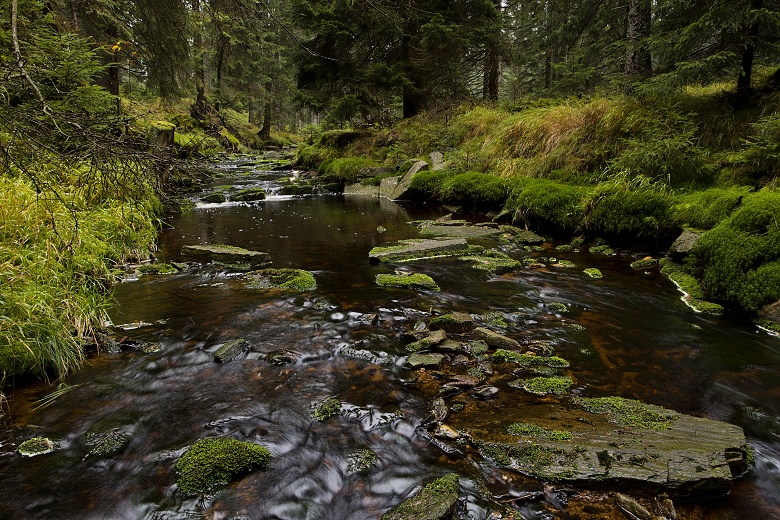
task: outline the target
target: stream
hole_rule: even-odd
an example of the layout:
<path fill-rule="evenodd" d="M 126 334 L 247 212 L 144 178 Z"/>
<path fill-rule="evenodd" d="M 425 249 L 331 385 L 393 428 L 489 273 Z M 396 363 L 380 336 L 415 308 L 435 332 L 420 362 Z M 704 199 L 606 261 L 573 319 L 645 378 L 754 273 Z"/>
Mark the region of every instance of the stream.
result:
<path fill-rule="evenodd" d="M 532 255 L 570 260 L 577 268 L 529 267 L 494 277 L 452 257 L 392 265 L 369 265 L 370 249 L 420 235 L 410 220 L 439 218 L 448 212 L 435 206 L 394 203 L 384 199 L 327 195 L 296 197 L 273 195 L 292 172 L 255 170 L 238 162 L 227 162 L 212 185 L 263 186 L 270 195 L 264 202 L 199 204 L 193 210 L 173 218 L 159 239 L 159 261 L 190 262 L 179 253 L 184 244 L 227 244 L 270 253 L 274 266 L 312 270 L 318 284 L 314 291 L 250 290 L 240 285 L 240 273 L 208 264 L 169 275 L 147 275 L 118 284 L 110 314 L 116 333 L 160 348 L 98 353 L 61 385 L 39 383 L 10 390 L 0 430 L 0 519 L 137 519 L 141 518 L 376 519 L 428 481 L 453 471 L 462 476 L 462 518 L 488 519 L 491 505 L 484 492 L 516 506 L 524 518 L 553 518 L 565 504 L 546 498 L 511 501 L 543 485 L 474 457 L 450 458 L 416 428 L 427 416 L 430 400 L 413 382 L 414 372 L 402 366 L 406 354 L 401 334 L 437 313 L 460 311 L 482 316 L 495 312 L 508 322 L 506 334 L 521 340 L 550 341 L 556 354 L 570 361 L 574 395 L 595 396 L 619 395 L 743 427 L 755 454 L 755 468 L 734 483 L 729 496 L 702 504 L 706 519 L 780 518 L 780 340 L 742 321 L 696 314 L 686 306 L 672 283 L 656 271 L 633 271 L 628 265 L 639 256 L 556 251 L 552 242 Z M 176 492 L 173 465 L 186 446 L 203 437 L 227 437 L 263 444 L 273 453 L 270 467 L 238 478 L 213 498 L 186 498 Z M 378 287 L 373 278 L 396 268 L 428 274 L 441 286 L 440 293 Z M 96 427 L 119 427 L 130 439 L 118 453 L 108 457 L 89 456 L 85 440 Z M 245 338 L 253 348 L 243 359 L 215 364 L 213 353 L 223 342 Z M 58 450 L 28 459 L 16 451 L 20 441 L 39 435 L 57 440 Z M 312 404 L 334 395 L 343 402 L 341 416 L 320 422 L 311 417 Z M 504 414 L 507 423 L 521 421 L 523 410 L 503 401 L 473 403 L 484 414 Z M 363 472 L 350 471 L 354 454 L 365 447 L 377 453 L 376 468 Z M 283 352 L 294 362 L 282 365 L 267 363 L 266 354 Z M 584 267 L 597 267 L 605 277 L 594 281 L 583 274 Z M 545 304 L 563 302 L 569 311 L 556 315 Z M 363 357 L 346 354 L 357 350 L 367 354 Z M 506 397 L 513 390 L 497 385 Z"/>

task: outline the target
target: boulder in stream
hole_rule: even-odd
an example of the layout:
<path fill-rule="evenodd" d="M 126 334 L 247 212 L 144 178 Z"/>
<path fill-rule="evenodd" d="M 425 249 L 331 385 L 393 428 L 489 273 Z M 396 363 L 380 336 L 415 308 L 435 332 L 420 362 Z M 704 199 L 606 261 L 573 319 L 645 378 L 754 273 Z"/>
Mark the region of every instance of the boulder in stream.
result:
<path fill-rule="evenodd" d="M 299 291 L 308 291 L 316 289 L 316 280 L 311 272 L 305 270 L 288 268 L 282 268 L 278 269 L 271 268 L 251 272 L 246 275 L 246 279 L 245 286 L 249 289 L 269 289 L 273 288 L 284 289 L 289 289 Z"/>
<path fill-rule="evenodd" d="M 440 289 L 434 280 L 428 275 L 420 273 L 405 273 L 401 274 L 378 274 L 375 279 L 376 283 L 380 286 L 387 287 L 420 290 L 439 291 Z"/>
<path fill-rule="evenodd" d="M 226 342 L 215 351 L 214 356 L 215 362 L 222 363 L 228 362 L 234 360 L 245 351 L 249 348 L 249 343 L 244 339 L 237 339 Z"/>
<path fill-rule="evenodd" d="M 457 503 L 459 496 L 459 476 L 453 473 L 444 476 L 426 485 L 419 491 L 392 510 L 382 516 L 382 520 L 447 520 L 455 518 Z"/>
<path fill-rule="evenodd" d="M 269 254 L 264 252 L 250 250 L 234 246 L 219 244 L 211 245 L 186 245 L 182 247 L 181 254 L 207 262 L 211 262 L 244 269 L 260 267 L 270 264 L 271 262 Z"/>
<path fill-rule="evenodd" d="M 374 247 L 369 253 L 369 262 L 376 263 L 403 262 L 420 259 L 438 257 L 462 255 L 471 252 L 470 247 L 465 239 L 461 238 L 453 239 L 419 239 L 403 240 L 394 246 Z"/>
<path fill-rule="evenodd" d="M 388 198 L 392 200 L 399 200 L 405 197 L 411 186 L 413 178 L 421 171 L 428 170 L 429 166 L 427 162 L 423 161 L 416 161 L 410 168 L 406 174 L 401 177 Z"/>

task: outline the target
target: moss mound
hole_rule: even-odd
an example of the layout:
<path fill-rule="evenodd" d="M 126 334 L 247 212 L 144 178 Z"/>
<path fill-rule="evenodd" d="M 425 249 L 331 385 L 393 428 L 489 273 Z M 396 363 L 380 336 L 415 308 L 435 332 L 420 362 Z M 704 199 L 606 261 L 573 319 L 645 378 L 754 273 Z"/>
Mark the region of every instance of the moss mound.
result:
<path fill-rule="evenodd" d="M 592 413 L 609 415 L 611 421 L 621 426 L 631 427 L 654 430 L 665 430 L 671 428 L 671 423 L 678 417 L 670 414 L 663 408 L 643 403 L 637 400 L 628 399 L 613 396 L 597 398 L 577 398 L 572 402 Z"/>
<path fill-rule="evenodd" d="M 282 268 L 280 269 L 266 269 L 252 272 L 247 275 L 248 280 L 246 287 L 252 289 L 261 289 L 276 288 L 289 289 L 299 291 L 307 291 L 316 289 L 317 285 L 313 273 L 304 270 L 288 268 Z"/>
<path fill-rule="evenodd" d="M 439 291 L 440 289 L 434 280 L 428 275 L 420 273 L 406 275 L 404 274 L 378 274 L 375 279 L 377 284 L 384 287 L 388 287 Z"/>
<path fill-rule="evenodd" d="M 416 494 L 402 503 L 392 511 L 382 516 L 382 520 L 437 520 L 450 517 L 454 514 L 459 494 L 459 476 L 453 473 L 440 478 L 426 485 Z"/>
<path fill-rule="evenodd" d="M 174 469 L 179 475 L 177 482 L 178 488 L 183 494 L 190 495 L 208 493 L 225 484 L 237 476 L 255 469 L 265 467 L 270 463 L 271 455 L 268 449 L 256 444 L 230 439 L 207 438 L 195 442 L 189 449 L 177 462 Z"/>

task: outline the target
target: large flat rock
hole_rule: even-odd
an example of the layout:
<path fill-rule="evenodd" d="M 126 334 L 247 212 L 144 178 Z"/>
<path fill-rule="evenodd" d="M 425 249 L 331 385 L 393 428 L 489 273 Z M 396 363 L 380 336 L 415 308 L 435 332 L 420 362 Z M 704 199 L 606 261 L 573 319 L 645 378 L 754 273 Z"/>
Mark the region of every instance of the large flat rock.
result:
<path fill-rule="evenodd" d="M 575 403 L 568 411 L 556 410 L 554 423 L 550 422 L 550 415 L 533 420 L 524 419 L 523 423 L 541 424 L 547 432 L 571 431 L 569 440 L 551 440 L 557 436 L 506 436 L 507 428 L 494 425 L 491 430 L 471 431 L 472 443 L 483 455 L 501 467 L 510 468 L 542 480 L 562 481 L 586 487 L 601 489 L 632 489 L 650 493 L 666 492 L 674 496 L 697 498 L 726 495 L 734 478 L 747 470 L 747 452 L 745 434 L 739 426 L 682 414 L 660 407 L 618 398 L 614 398 L 617 407 L 578 407 Z"/>
<path fill-rule="evenodd" d="M 453 239 L 420 239 L 404 240 L 393 246 L 381 247 L 375 247 L 369 253 L 369 261 L 373 263 L 400 262 L 426 258 L 461 255 L 469 251 L 469 246 L 465 239 L 461 238 Z"/>
<path fill-rule="evenodd" d="M 265 266 L 271 263 L 270 255 L 264 252 L 249 250 L 243 248 L 227 245 L 218 244 L 214 245 L 186 245 L 182 247 L 181 255 L 194 258 L 204 261 L 217 263 L 244 268 L 252 268 Z"/>
<path fill-rule="evenodd" d="M 423 236 L 436 236 L 451 237 L 474 238 L 481 238 L 501 235 L 502 231 L 500 229 L 483 226 L 430 224 L 422 227 L 420 233 Z"/>

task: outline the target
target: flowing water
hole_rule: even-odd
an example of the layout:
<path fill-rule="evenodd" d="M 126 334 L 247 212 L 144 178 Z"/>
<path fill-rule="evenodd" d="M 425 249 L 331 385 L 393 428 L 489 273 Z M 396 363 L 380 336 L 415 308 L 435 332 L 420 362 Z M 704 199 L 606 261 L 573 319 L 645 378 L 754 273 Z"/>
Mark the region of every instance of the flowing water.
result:
<path fill-rule="evenodd" d="M 703 505 L 708 519 L 780 518 L 780 340 L 743 323 L 694 314 L 663 275 L 630 270 L 631 257 L 545 250 L 535 254 L 574 261 L 578 268 L 524 268 L 512 274 L 491 277 L 455 259 L 439 259 L 396 266 L 429 274 L 442 286 L 438 293 L 379 288 L 373 278 L 391 267 L 369 265 L 367 254 L 372 247 L 419 235 L 409 220 L 441 217 L 446 211 L 438 207 L 404 206 L 383 199 L 324 196 L 297 198 L 272 196 L 262 203 L 203 205 L 170 221 L 173 227 L 160 235 L 160 260 L 180 262 L 182 245 L 223 243 L 269 252 L 275 267 L 292 267 L 314 271 L 318 289 L 303 293 L 243 289 L 238 273 L 208 265 L 171 275 L 147 276 L 118 285 L 110 318 L 132 341 L 157 343 L 159 351 L 100 352 L 62 385 L 30 385 L 10 392 L 0 438 L 0 518 L 188 518 L 375 519 L 427 481 L 455 470 L 463 477 L 463 518 L 487 518 L 489 506 L 479 488 L 508 500 L 543 488 L 540 483 L 499 471 L 475 457 L 450 459 L 416 428 L 428 416 L 429 398 L 412 383 L 413 373 L 403 367 L 404 345 L 400 334 L 437 312 L 502 313 L 511 336 L 523 340 L 546 340 L 572 364 L 573 393 L 587 396 L 620 395 L 744 427 L 755 453 L 755 469 L 735 483 L 729 496 Z M 273 457 L 271 466 L 238 479 L 212 498 L 185 498 L 176 492 L 173 464 L 184 448 L 199 438 L 217 436 L 250 441 L 269 447 Z M 97 428 L 119 428 L 130 441 L 112 457 L 91 456 L 85 440 Z M 235 176 L 218 184 L 275 186 L 291 172 L 247 172 L 228 163 L 225 172 Z M 56 452 L 27 459 L 15 451 L 20 441 L 42 434 L 59 442 Z M 212 353 L 227 340 L 246 338 L 252 351 L 240 360 L 217 364 Z M 517 501 L 525 518 L 549 518 L 559 503 L 541 495 L 539 500 Z M 342 415 L 320 423 L 311 417 L 311 406 L 330 395 L 343 401 Z M 509 422 L 522 420 L 522 408 L 505 404 L 484 401 L 473 405 L 488 414 L 505 414 Z M 353 455 L 365 447 L 377 453 L 376 469 L 366 472 L 349 471 Z M 267 362 L 266 354 L 284 352 L 295 362 L 279 366 Z M 569 305 L 569 312 L 554 315 L 544 304 L 555 301 Z M 599 267 L 605 278 L 592 281 L 581 272 L 584 267 Z M 59 389 L 60 393 L 48 407 L 43 399 Z"/>

